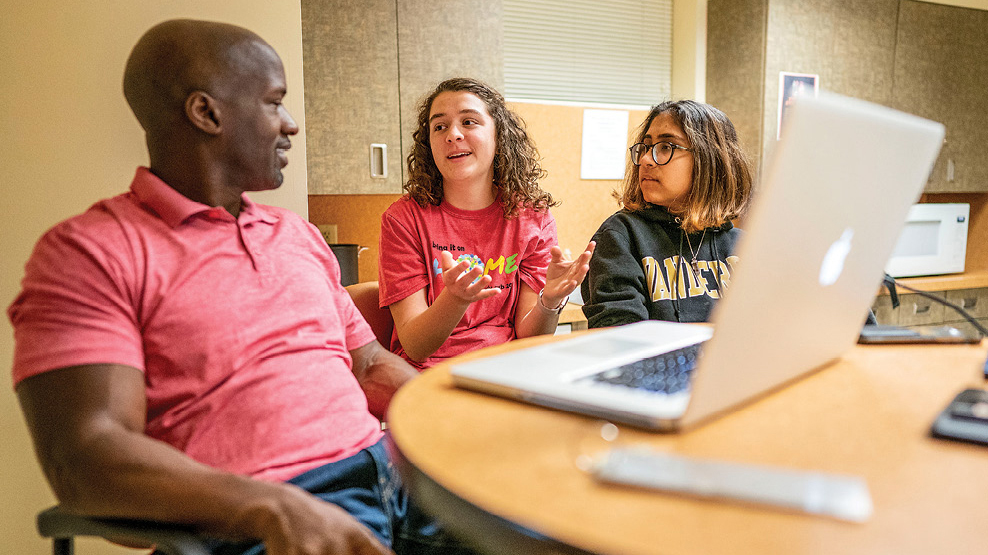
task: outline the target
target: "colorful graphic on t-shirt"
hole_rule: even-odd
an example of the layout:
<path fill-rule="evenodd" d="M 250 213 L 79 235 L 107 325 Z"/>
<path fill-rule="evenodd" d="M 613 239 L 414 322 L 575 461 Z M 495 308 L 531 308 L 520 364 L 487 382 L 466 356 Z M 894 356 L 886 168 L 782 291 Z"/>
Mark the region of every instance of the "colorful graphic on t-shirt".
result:
<path fill-rule="evenodd" d="M 470 271 L 477 267 L 483 268 L 484 264 L 482 260 L 478 256 L 471 254 L 462 254 L 455 260 L 454 264 L 458 264 L 464 261 L 468 261 L 468 266 L 466 271 Z"/>
<path fill-rule="evenodd" d="M 471 254 L 462 254 L 455 260 L 454 264 L 458 264 L 464 261 L 468 262 L 468 268 L 464 271 L 469 272 L 478 267 L 482 269 L 485 267 L 483 262 L 478 256 Z M 480 275 L 471 283 L 476 283 L 484 276 Z"/>
<path fill-rule="evenodd" d="M 488 258 L 485 263 L 483 258 L 475 254 L 464 252 L 465 248 L 453 244 L 440 246 L 433 242 L 432 248 L 441 251 L 461 252 L 454 262 L 454 264 L 467 260 L 470 264 L 467 271 L 471 270 L 475 267 L 482 267 L 484 271 L 481 276 L 490 274 L 495 271 L 502 275 L 510 274 L 518 270 L 517 260 L 519 256 L 518 252 L 507 257 L 500 255 L 496 258 Z M 432 264 L 433 274 L 439 276 L 442 272 L 441 264 L 438 257 L 434 257 Z"/>

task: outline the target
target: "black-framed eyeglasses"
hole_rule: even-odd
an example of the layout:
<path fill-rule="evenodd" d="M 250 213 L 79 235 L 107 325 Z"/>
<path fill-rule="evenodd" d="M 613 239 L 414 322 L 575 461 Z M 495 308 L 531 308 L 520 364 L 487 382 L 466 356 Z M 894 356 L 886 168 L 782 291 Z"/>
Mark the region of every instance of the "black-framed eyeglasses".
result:
<path fill-rule="evenodd" d="M 629 148 L 632 161 L 635 166 L 640 165 L 641 156 L 649 149 L 653 160 L 657 165 L 665 165 L 670 162 L 676 150 L 682 150 L 692 152 L 693 149 L 667 142 L 658 142 L 651 145 L 647 145 L 643 143 L 638 143 Z"/>

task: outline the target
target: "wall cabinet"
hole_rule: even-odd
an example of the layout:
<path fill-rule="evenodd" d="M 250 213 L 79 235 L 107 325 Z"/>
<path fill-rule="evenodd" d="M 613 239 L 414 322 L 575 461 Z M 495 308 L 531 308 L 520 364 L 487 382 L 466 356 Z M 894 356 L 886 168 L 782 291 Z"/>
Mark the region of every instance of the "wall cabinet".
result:
<path fill-rule="evenodd" d="M 302 27 L 309 194 L 393 194 L 402 192 L 404 166 L 416 120 L 418 104 L 439 81 L 454 76 L 475 77 L 503 90 L 502 6 L 500 0 L 467 0 L 455 2 L 435 2 L 431 0 L 302 0 Z M 372 169 L 379 175 L 386 173 L 386 177 L 372 177 Z"/>
<path fill-rule="evenodd" d="M 778 121 L 779 71 L 818 74 L 822 89 L 901 109 L 945 124 L 947 139 L 927 187 L 926 192 L 988 192 L 988 157 L 983 146 L 988 143 L 988 22 L 988 11 L 907 0 L 823 0 L 812 2 L 801 0 L 708 0 L 707 102 L 722 108 L 736 123 L 746 148 L 758 164 L 764 164 L 774 151 Z"/>
<path fill-rule="evenodd" d="M 988 192 L 988 154 L 985 149 L 988 139 L 988 25 L 988 11 L 902 0 L 899 11 L 892 107 L 943 123 L 946 127 L 946 139 L 927 186 L 926 192 Z"/>
<path fill-rule="evenodd" d="M 809 2 L 798 0 L 770 0 L 767 25 L 768 36 L 765 69 L 765 84 L 762 149 L 770 157 L 777 142 L 780 97 L 779 72 L 792 72 L 818 74 L 821 88 L 887 106 L 892 96 L 895 43 L 897 0 L 840 1 L 828 0 Z"/>
<path fill-rule="evenodd" d="M 779 90 L 779 73 L 784 71 L 819 75 L 821 87 L 834 92 L 886 105 L 891 99 L 894 59 L 896 16 L 899 0 L 842 1 L 838 0 L 708 0 L 707 101 L 723 109 L 736 122 L 744 145 L 760 169 L 771 157 L 777 141 Z"/>
<path fill-rule="evenodd" d="M 302 0 L 302 34 L 309 193 L 344 193 L 349 192 L 386 193 L 400 191 L 401 173 L 399 157 L 400 136 L 398 74 L 398 50 L 395 0 Z M 392 148 L 385 166 L 388 178 L 372 178 L 370 170 L 370 144 L 385 144 Z"/>

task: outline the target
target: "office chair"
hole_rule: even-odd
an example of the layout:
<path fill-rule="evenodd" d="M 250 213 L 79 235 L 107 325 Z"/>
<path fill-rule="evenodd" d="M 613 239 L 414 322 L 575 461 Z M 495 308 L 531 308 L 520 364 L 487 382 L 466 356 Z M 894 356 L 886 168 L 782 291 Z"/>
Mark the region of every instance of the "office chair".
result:
<path fill-rule="evenodd" d="M 390 348 L 392 334 L 394 327 L 394 322 L 389 308 L 379 308 L 379 284 L 376 280 L 367 282 L 361 282 L 345 287 L 357 308 L 373 330 L 379 342 L 386 349 Z"/>
<path fill-rule="evenodd" d="M 357 308 L 371 327 L 378 341 L 386 350 L 390 349 L 392 333 L 394 328 L 394 322 L 389 308 L 379 308 L 379 281 L 370 281 L 353 284 L 345 287 Z M 388 428 L 386 422 L 382 421 L 381 426 L 382 431 Z"/>
<path fill-rule="evenodd" d="M 74 555 L 74 537 L 79 536 L 101 537 L 115 543 L 153 546 L 156 551 L 168 555 L 210 555 L 206 538 L 196 533 L 188 526 L 150 521 L 98 518 L 75 515 L 65 512 L 57 505 L 40 513 L 37 517 L 37 526 L 41 537 L 52 538 L 52 555 Z"/>

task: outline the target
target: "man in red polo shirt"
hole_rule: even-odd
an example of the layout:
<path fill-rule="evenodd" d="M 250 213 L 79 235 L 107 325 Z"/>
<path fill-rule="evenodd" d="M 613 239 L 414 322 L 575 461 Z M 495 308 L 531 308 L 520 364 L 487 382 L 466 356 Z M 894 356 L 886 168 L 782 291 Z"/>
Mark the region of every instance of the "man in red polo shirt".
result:
<path fill-rule="evenodd" d="M 55 226 L 42 237 L 28 263 L 22 291 L 8 311 L 15 330 L 14 383 L 47 478 L 65 510 L 91 515 L 189 523 L 225 540 L 261 539 L 270 554 L 388 553 L 437 553 L 460 549 L 409 505 L 383 450 L 379 422 L 393 393 L 417 372 L 380 345 L 340 284 L 340 266 L 316 229 L 288 210 L 255 204 L 243 193 L 279 188 L 296 124 L 281 102 L 287 91 L 282 64 L 274 50 L 258 36 L 235 25 L 176 19 L 152 27 L 134 47 L 125 70 L 124 93 L 147 138 L 150 166 L 138 169 L 127 193 L 99 202 L 83 214 Z"/>

